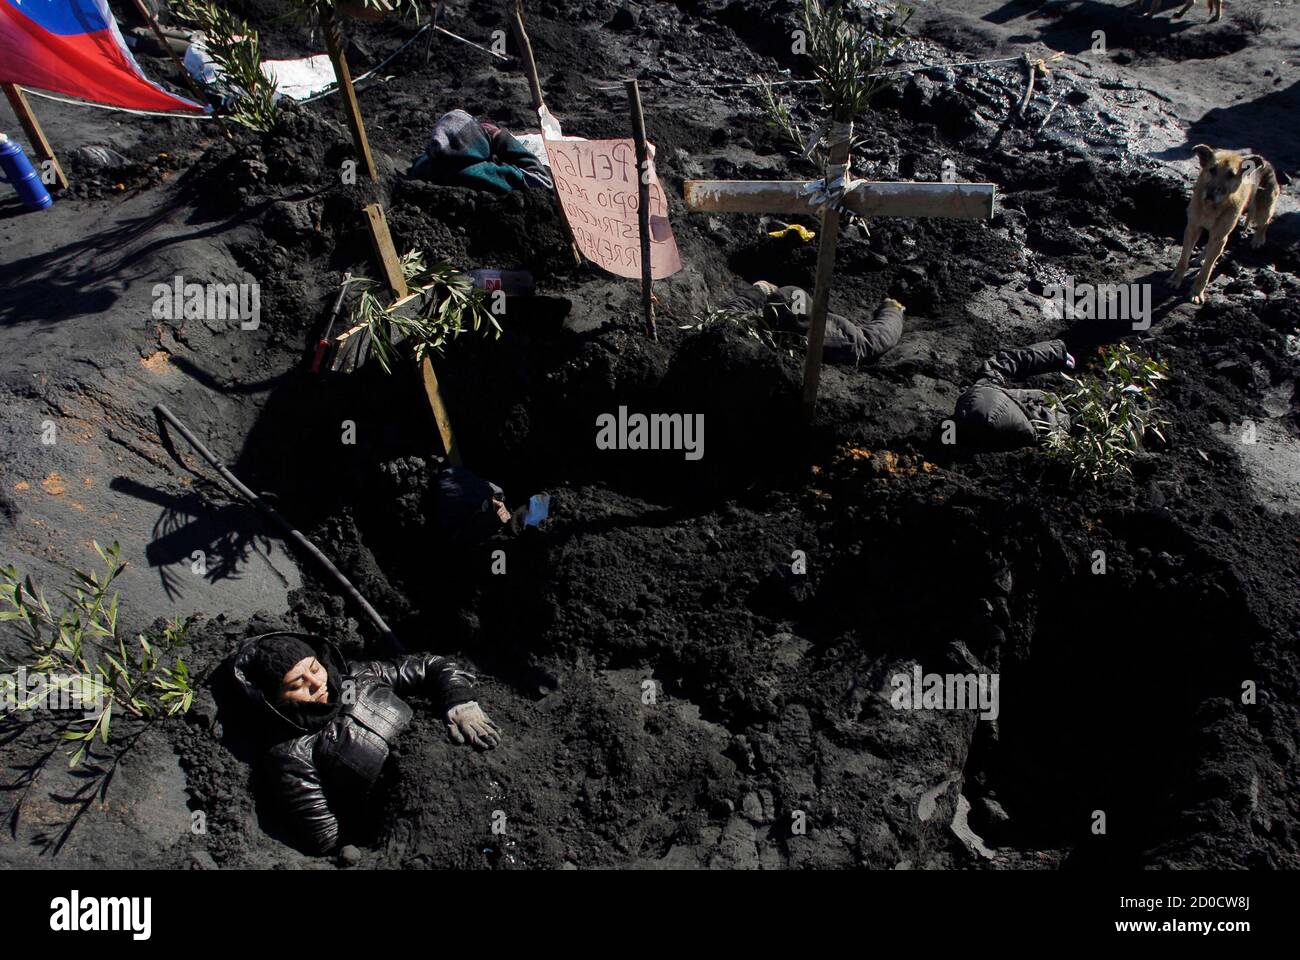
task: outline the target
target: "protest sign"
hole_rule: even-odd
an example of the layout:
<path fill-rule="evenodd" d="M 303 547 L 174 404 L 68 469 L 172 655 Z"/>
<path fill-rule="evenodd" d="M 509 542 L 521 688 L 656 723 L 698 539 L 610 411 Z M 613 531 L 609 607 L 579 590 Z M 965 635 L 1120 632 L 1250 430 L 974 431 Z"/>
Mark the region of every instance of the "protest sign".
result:
<path fill-rule="evenodd" d="M 552 139 L 544 139 L 551 171 L 562 208 L 581 253 L 598 266 L 618 276 L 641 279 L 638 213 L 639 206 L 635 143 L 630 139 L 608 140 Z M 666 279 L 683 267 L 669 222 L 667 199 L 650 162 L 649 197 L 652 279 Z"/>

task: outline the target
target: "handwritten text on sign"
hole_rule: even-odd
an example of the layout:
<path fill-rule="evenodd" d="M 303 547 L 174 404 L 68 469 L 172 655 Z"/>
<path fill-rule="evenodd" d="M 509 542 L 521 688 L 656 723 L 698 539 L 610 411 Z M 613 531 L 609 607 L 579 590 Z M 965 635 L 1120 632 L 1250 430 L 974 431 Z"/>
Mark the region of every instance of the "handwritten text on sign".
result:
<path fill-rule="evenodd" d="M 638 210 L 639 204 L 635 146 L 632 140 L 547 140 L 545 144 L 558 196 L 581 253 L 591 261 L 615 275 L 640 279 L 641 273 Z M 649 191 L 652 279 L 661 279 L 675 274 L 683 267 L 668 219 L 668 204 L 651 162 Z"/>

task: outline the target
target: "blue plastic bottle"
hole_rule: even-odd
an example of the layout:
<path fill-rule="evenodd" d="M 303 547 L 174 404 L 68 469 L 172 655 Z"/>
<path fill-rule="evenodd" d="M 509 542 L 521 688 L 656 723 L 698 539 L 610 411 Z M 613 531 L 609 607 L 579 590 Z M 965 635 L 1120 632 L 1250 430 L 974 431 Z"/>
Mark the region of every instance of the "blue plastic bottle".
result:
<path fill-rule="evenodd" d="M 28 210 L 38 210 L 47 208 L 52 204 L 52 199 L 48 191 L 33 168 L 22 147 L 4 134 L 0 134 L 0 178 L 11 184 L 17 192 L 22 203 Z"/>

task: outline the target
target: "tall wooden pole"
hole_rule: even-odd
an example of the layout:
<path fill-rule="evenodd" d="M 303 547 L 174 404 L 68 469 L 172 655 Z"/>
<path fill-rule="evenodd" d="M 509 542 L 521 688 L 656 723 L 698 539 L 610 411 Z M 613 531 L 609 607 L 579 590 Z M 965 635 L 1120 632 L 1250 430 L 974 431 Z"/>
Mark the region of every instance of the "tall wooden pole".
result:
<path fill-rule="evenodd" d="M 432 43 L 433 43 L 441 7 L 441 0 L 436 0 L 433 4 L 430 22 L 429 36 L 426 42 L 426 48 L 424 54 L 424 64 L 427 68 L 430 59 Z"/>
<path fill-rule="evenodd" d="M 525 28 L 523 15 L 522 0 L 509 0 L 508 11 L 516 42 L 519 47 L 530 89 L 531 98 L 534 110 L 539 111 L 544 107 L 544 100 L 532 47 Z M 576 265 L 581 266 L 583 259 L 572 233 L 572 229 L 563 212 L 563 204 L 559 196 L 558 189 L 553 187 L 556 201 L 560 206 L 562 220 Z"/>
<path fill-rule="evenodd" d="M 823 208 L 816 271 L 816 278 L 803 384 L 802 410 L 805 420 L 810 422 L 815 412 L 819 383 L 830 291 L 836 256 L 841 213 L 828 201 Z M 836 122 L 832 127 L 830 150 L 826 172 L 827 190 L 836 179 L 847 175 L 850 159 L 852 122 Z"/>
<path fill-rule="evenodd" d="M 538 72 L 533 50 L 524 25 L 522 0 L 511 0 L 510 14 L 512 28 L 519 48 L 528 80 L 534 109 L 539 111 L 544 104 L 543 96 Z"/>
<path fill-rule="evenodd" d="M 5 95 L 27 136 L 38 159 L 50 163 L 55 177 L 55 185 L 58 190 L 66 190 L 69 184 L 68 180 L 21 88 L 13 83 L 0 84 L 3 88 Z"/>
<path fill-rule="evenodd" d="M 181 73 L 190 89 L 198 98 L 198 102 L 202 103 L 205 99 L 205 94 L 179 56 L 171 46 L 167 38 L 163 33 L 156 17 L 143 0 L 134 0 L 134 5 L 138 13 L 147 20 L 156 38 L 165 51 L 169 55 L 175 66 Z"/>
<path fill-rule="evenodd" d="M 644 118 L 637 79 L 625 80 L 636 150 L 636 163 L 638 174 L 638 213 L 642 283 L 642 304 L 647 336 L 657 341 L 657 331 L 654 310 L 652 287 L 651 240 L 649 222 L 650 193 L 649 188 L 649 157 Z"/>
<path fill-rule="evenodd" d="M 364 207 L 368 228 L 377 262 L 387 284 L 396 300 L 401 300 L 409 296 L 409 288 L 401 267 L 401 262 L 392 240 L 382 205 L 375 202 Z"/>
<path fill-rule="evenodd" d="M 369 145 L 347 62 L 342 47 L 342 36 L 338 20 L 329 7 L 321 7 L 320 18 L 322 32 L 334 69 L 346 120 L 352 135 L 359 159 L 368 177 L 373 181 L 379 180 Z"/>

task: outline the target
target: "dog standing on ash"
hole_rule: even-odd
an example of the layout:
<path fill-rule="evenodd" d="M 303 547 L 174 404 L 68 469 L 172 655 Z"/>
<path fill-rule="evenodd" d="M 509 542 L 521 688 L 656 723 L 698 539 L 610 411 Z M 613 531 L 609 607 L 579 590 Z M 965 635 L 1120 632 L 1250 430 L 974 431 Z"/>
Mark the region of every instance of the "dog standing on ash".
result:
<path fill-rule="evenodd" d="M 1244 154 L 1236 151 L 1215 149 L 1200 143 L 1192 149 L 1202 166 L 1188 208 L 1188 217 L 1181 256 L 1168 281 L 1177 288 L 1183 282 L 1193 250 L 1203 230 L 1209 232 L 1202 264 L 1194 283 L 1191 299 L 1194 304 L 1202 303 L 1213 269 L 1239 219 L 1246 213 L 1254 228 L 1252 247 L 1263 247 L 1268 226 L 1275 212 L 1280 188 L 1274 167 L 1257 154 Z"/>

